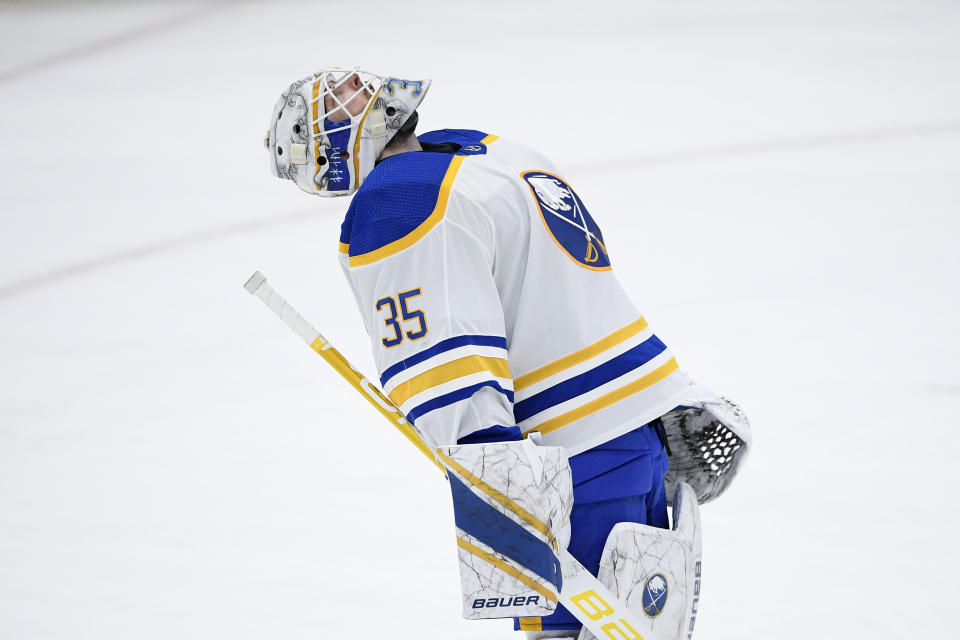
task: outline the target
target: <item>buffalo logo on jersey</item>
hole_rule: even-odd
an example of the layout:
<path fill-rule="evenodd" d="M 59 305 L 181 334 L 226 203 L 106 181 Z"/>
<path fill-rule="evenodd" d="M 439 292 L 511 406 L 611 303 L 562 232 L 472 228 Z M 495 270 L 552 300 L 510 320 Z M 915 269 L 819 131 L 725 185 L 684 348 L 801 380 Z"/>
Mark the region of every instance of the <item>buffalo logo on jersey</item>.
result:
<path fill-rule="evenodd" d="M 658 573 L 650 577 L 644 586 L 642 596 L 642 602 L 644 613 L 650 617 L 655 617 L 663 611 L 668 597 L 668 587 L 666 577 Z"/>
<path fill-rule="evenodd" d="M 520 175 L 528 184 L 541 212 L 541 217 L 548 231 L 556 242 L 571 259 L 585 268 L 599 270 L 610 269 L 610 262 L 600 229 L 574 191 L 564 180 L 553 174 L 542 171 L 527 171 Z"/>

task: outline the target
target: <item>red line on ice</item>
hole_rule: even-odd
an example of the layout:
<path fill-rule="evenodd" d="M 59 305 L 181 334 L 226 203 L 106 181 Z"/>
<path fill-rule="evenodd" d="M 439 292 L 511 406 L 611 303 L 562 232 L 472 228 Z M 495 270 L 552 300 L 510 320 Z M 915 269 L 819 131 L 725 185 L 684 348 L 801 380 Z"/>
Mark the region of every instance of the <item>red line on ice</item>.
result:
<path fill-rule="evenodd" d="M 133 261 L 168 251 L 232 235 L 236 235 L 272 227 L 282 224 L 296 222 L 317 215 L 316 209 L 300 213 L 243 223 L 187 234 L 162 241 L 116 252 L 99 257 L 59 267 L 15 281 L 0 285 L 0 300 L 9 298 L 47 284 L 77 276 L 106 267 Z"/>
<path fill-rule="evenodd" d="M 144 36 L 152 35 L 172 28 L 199 18 L 210 12 L 223 8 L 227 4 L 223 2 L 217 2 L 204 5 L 182 14 L 161 20 L 110 36 L 105 39 L 81 45 L 71 49 L 52 54 L 46 57 L 31 61 L 19 67 L 0 72 L 0 83 L 4 83 L 38 71 L 64 63 L 72 62 L 79 58 L 90 56 L 112 48 L 118 47 Z"/>

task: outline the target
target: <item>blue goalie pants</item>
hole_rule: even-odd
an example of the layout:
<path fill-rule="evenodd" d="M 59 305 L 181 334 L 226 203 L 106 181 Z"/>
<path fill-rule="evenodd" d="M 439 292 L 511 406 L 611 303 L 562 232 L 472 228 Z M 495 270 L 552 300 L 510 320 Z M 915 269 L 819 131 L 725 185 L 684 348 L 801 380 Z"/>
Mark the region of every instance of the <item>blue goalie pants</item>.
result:
<path fill-rule="evenodd" d="M 568 549 L 594 576 L 598 572 L 602 552 L 609 533 L 615 524 L 628 521 L 664 528 L 669 528 L 664 480 L 668 467 L 668 457 L 655 428 L 649 424 L 569 459 L 573 481 L 574 501 L 571 516 L 571 538 Z M 514 629 L 523 631 L 558 630 L 580 630 L 581 623 L 561 605 L 552 615 L 541 618 L 515 618 Z"/>

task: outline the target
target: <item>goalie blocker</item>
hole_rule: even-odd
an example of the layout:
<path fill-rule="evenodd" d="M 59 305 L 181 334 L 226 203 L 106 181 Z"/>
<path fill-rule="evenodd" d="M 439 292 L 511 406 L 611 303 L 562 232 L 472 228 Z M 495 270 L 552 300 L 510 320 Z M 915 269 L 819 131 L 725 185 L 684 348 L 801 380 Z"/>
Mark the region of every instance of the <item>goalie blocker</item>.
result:
<path fill-rule="evenodd" d="M 556 609 L 562 585 L 561 553 L 567 546 L 570 535 L 570 511 L 574 500 L 570 467 L 562 447 L 537 446 L 532 440 L 438 447 L 437 454 L 447 471 L 453 501 L 462 591 L 463 616 L 468 619 L 504 618 L 548 615 Z"/>

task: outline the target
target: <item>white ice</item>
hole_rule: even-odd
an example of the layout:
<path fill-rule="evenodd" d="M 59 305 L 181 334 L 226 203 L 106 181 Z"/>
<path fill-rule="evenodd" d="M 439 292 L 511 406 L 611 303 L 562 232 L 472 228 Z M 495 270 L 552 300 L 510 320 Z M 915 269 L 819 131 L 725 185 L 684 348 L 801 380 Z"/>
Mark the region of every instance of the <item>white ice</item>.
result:
<path fill-rule="evenodd" d="M 346 201 L 314 199 L 270 175 L 261 142 L 274 101 L 289 82 L 327 64 L 358 64 L 383 73 L 434 78 L 420 128 L 472 127 L 524 142 L 552 156 L 602 226 L 616 271 L 647 317 L 692 375 L 743 403 L 755 426 L 756 444 L 749 464 L 727 495 L 703 509 L 705 572 L 698 639 L 945 638 L 960 636 L 956 607 L 960 530 L 955 487 L 960 391 L 957 249 L 960 226 L 960 7 L 954 0 L 731 0 L 668 2 L 89 3 L 2 2 L 0 11 L 0 638 L 509 638 L 509 623 L 462 621 L 449 495 L 437 471 L 240 285 L 257 268 L 368 375 L 373 364 L 357 310 L 335 262 L 337 236 Z"/>

